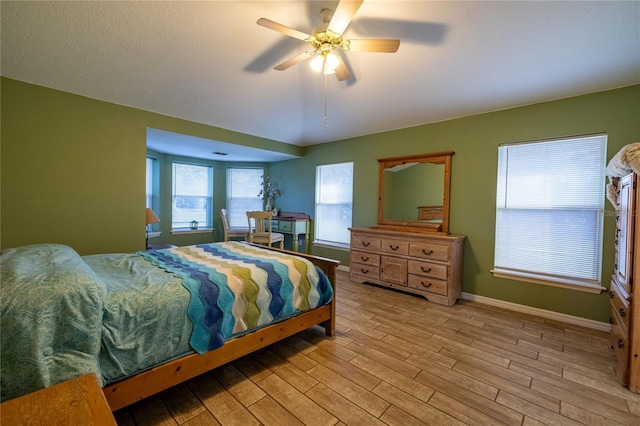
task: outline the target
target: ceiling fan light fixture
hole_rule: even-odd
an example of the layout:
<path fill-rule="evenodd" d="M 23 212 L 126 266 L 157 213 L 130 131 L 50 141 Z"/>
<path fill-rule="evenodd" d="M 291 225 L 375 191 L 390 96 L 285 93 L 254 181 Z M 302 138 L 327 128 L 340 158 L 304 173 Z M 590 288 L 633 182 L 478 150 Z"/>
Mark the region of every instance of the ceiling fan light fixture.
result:
<path fill-rule="evenodd" d="M 325 62 L 324 73 L 327 74 L 334 74 L 336 69 L 338 66 L 340 62 L 339 56 L 337 52 L 329 52 L 329 53 L 325 55 Z"/>
<path fill-rule="evenodd" d="M 325 74 L 334 74 L 336 69 L 340 62 L 339 56 L 337 52 L 329 51 L 324 51 L 318 53 L 315 58 L 311 61 L 310 65 L 313 70 L 317 72 L 322 72 Z"/>
<path fill-rule="evenodd" d="M 324 56 L 320 54 L 314 57 L 310 63 L 310 67 L 315 71 L 317 72 L 321 72 L 323 68 L 324 62 Z"/>
<path fill-rule="evenodd" d="M 322 9 L 320 15 L 322 23 L 314 28 L 312 34 L 307 34 L 287 26 L 277 23 L 266 18 L 260 18 L 256 24 L 272 30 L 277 31 L 283 34 L 310 43 L 309 49 L 297 55 L 274 67 L 275 70 L 283 71 L 304 60 L 311 59 L 310 64 L 313 70 L 324 73 L 324 120 L 323 127 L 326 127 L 327 115 L 327 74 L 334 74 L 339 82 L 351 78 L 351 74 L 338 53 L 338 48 L 344 51 L 377 52 L 385 52 L 392 53 L 398 50 L 400 40 L 393 39 L 343 39 L 342 35 L 359 9 L 364 0 L 340 0 L 334 12 L 330 9 Z"/>

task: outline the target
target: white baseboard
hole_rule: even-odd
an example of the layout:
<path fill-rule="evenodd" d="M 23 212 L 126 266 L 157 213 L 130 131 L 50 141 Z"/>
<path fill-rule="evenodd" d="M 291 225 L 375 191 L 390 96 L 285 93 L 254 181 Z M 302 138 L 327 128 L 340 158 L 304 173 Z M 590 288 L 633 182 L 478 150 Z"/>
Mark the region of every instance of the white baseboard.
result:
<path fill-rule="evenodd" d="M 342 264 L 338 266 L 337 269 L 338 270 L 346 272 L 348 272 L 350 271 L 349 266 L 343 265 Z"/>
<path fill-rule="evenodd" d="M 601 331 L 610 332 L 611 328 L 611 324 L 602 322 L 560 313 L 513 303 L 463 292 L 461 296 L 462 299 L 476 302 L 507 309 L 526 314 L 535 315 L 544 318 L 550 319 Z"/>

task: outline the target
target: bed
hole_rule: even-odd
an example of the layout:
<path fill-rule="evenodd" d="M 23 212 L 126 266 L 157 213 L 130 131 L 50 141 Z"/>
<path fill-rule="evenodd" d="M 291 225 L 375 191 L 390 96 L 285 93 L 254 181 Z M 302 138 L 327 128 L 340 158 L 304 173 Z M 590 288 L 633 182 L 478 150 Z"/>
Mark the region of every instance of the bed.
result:
<path fill-rule="evenodd" d="M 114 411 L 315 325 L 323 326 L 327 335 L 333 335 L 335 322 L 335 275 L 339 261 L 232 241 L 132 253 L 106 254 L 81 256 L 68 246 L 56 244 L 29 245 L 4 250 L 0 258 L 1 284 L 1 361 L 0 380 L 3 401 L 88 373 L 96 373 L 110 406 Z"/>

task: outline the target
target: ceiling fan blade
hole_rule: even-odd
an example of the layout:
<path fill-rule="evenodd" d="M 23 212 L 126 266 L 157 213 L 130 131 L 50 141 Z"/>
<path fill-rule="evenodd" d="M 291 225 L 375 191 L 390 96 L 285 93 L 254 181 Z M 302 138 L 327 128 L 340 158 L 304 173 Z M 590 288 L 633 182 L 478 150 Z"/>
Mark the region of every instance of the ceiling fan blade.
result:
<path fill-rule="evenodd" d="M 335 74 L 337 78 L 339 81 L 343 81 L 349 79 L 351 76 L 348 69 L 343 61 L 341 57 L 339 57 L 339 63 L 335 70 Z"/>
<path fill-rule="evenodd" d="M 352 1 L 350 0 L 342 0 L 338 5 L 328 26 L 328 29 L 339 34 L 343 33 L 362 4 L 363 0 Z"/>
<path fill-rule="evenodd" d="M 311 57 L 312 56 L 310 52 L 306 51 L 298 55 L 293 57 L 282 63 L 273 68 L 276 70 L 283 71 L 300 62 Z"/>
<path fill-rule="evenodd" d="M 349 45 L 348 50 L 351 51 L 374 52 L 380 52 L 393 53 L 397 51 L 400 44 L 400 40 L 394 39 L 349 39 Z"/>
<path fill-rule="evenodd" d="M 282 33 L 291 37 L 297 38 L 304 41 L 311 36 L 309 35 L 294 29 L 275 22 L 270 20 L 266 18 L 260 18 L 257 22 L 257 24 L 266 28 Z"/>

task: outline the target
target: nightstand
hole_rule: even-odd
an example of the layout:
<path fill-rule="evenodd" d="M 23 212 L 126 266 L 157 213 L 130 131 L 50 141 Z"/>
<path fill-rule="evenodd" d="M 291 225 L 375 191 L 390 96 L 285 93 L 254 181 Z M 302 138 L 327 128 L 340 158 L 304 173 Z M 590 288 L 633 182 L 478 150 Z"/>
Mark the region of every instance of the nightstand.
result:
<path fill-rule="evenodd" d="M 92 425 L 97 426 L 117 424 L 95 375 L 91 373 L 74 379 L 63 382 L 5 402 L 0 405 L 0 424 L 5 425 Z"/>

